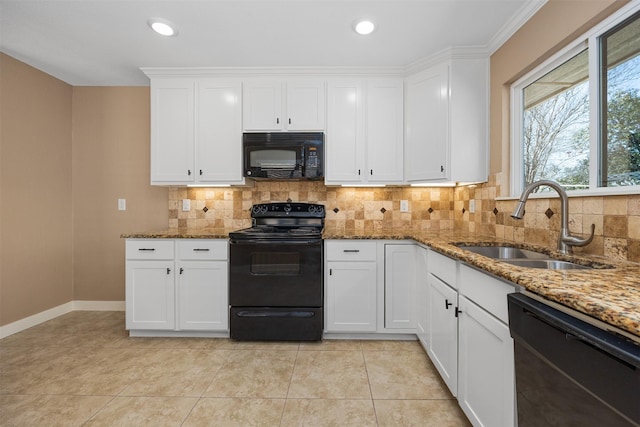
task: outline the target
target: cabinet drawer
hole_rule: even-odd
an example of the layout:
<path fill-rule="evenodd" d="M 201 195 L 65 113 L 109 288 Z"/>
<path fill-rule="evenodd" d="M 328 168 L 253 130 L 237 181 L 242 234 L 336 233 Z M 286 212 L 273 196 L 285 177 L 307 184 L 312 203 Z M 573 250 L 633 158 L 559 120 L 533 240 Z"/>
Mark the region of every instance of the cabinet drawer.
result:
<path fill-rule="evenodd" d="M 508 324 L 508 313 L 507 294 L 515 292 L 515 286 L 509 283 L 484 273 L 465 265 L 460 265 L 459 292 L 499 319 L 506 324 Z"/>
<path fill-rule="evenodd" d="M 126 239 L 126 259 L 136 259 L 143 260 L 147 259 L 152 260 L 172 260 L 174 257 L 174 241 L 171 239 Z"/>
<path fill-rule="evenodd" d="M 325 256 L 327 260 L 332 261 L 376 261 L 377 255 L 376 257 L 377 247 L 376 242 L 368 241 L 368 242 L 349 240 L 334 240 L 330 241 L 325 241 L 326 249 Z"/>
<path fill-rule="evenodd" d="M 177 240 L 178 258 L 181 260 L 226 260 L 228 257 L 228 244 L 227 240 L 198 239 L 182 239 Z"/>
<path fill-rule="evenodd" d="M 432 250 L 430 250 L 428 254 L 428 271 L 432 274 L 440 279 L 447 284 L 457 290 L 457 261 L 453 259 Z"/>

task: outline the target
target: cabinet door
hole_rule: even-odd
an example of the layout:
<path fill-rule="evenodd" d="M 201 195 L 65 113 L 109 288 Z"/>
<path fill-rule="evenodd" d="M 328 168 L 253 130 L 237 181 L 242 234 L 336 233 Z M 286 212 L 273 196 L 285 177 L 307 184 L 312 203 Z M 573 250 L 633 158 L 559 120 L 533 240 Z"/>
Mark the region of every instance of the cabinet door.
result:
<path fill-rule="evenodd" d="M 287 113 L 285 126 L 291 131 L 323 131 L 325 128 L 325 85 L 324 81 L 310 80 L 296 80 L 287 82 L 286 86 L 287 90 Z"/>
<path fill-rule="evenodd" d="M 175 324 L 174 265 L 173 261 L 148 261 L 126 261 L 126 329 L 174 330 Z"/>
<path fill-rule="evenodd" d="M 463 410 L 474 426 L 482 426 L 509 427 L 515 425 L 515 404 L 514 397 L 515 391 L 513 342 L 507 325 L 503 323 L 463 296 L 460 296 L 459 339 L 459 378 L 458 401 Z"/>
<path fill-rule="evenodd" d="M 435 66 L 408 79 L 406 88 L 405 135 L 406 158 L 405 169 L 406 178 L 408 182 L 441 179 L 447 178 L 449 171 L 449 92 L 448 65 Z M 465 156 L 465 152 L 458 155 Z"/>
<path fill-rule="evenodd" d="M 368 81 L 366 95 L 367 99 L 366 120 L 367 126 L 366 130 L 367 158 L 366 175 L 369 182 L 391 183 L 403 181 L 403 132 L 404 127 L 403 104 L 403 83 L 401 79 L 377 79 Z"/>
<path fill-rule="evenodd" d="M 327 321 L 326 328 L 328 332 L 375 332 L 377 327 L 376 322 L 376 262 L 327 262 L 328 270 L 326 292 L 326 303 Z"/>
<path fill-rule="evenodd" d="M 430 346 L 428 340 L 428 280 L 427 259 L 428 249 L 421 247 L 417 247 L 416 262 L 417 262 L 416 277 L 417 294 L 416 303 L 416 331 L 418 338 L 424 349 L 428 351 Z"/>
<path fill-rule="evenodd" d="M 458 320 L 455 314 L 458 295 L 456 291 L 429 273 L 428 282 L 429 298 L 428 337 L 430 344 L 428 354 L 453 395 L 457 396 L 458 330 Z"/>
<path fill-rule="evenodd" d="M 385 314 L 384 325 L 385 329 L 415 329 L 416 321 L 416 246 L 412 244 L 399 245 L 385 245 Z"/>
<path fill-rule="evenodd" d="M 275 131 L 283 129 L 282 105 L 282 83 L 278 80 L 252 80 L 245 82 L 243 96 L 243 119 L 244 129 L 248 131 Z"/>
<path fill-rule="evenodd" d="M 325 182 L 329 184 L 354 183 L 361 183 L 364 179 L 364 123 L 363 84 L 362 80 L 352 80 L 348 81 L 331 81 L 328 85 L 328 105 L 327 134 L 325 151 L 326 161 L 326 173 Z"/>
<path fill-rule="evenodd" d="M 242 121 L 241 98 L 241 83 L 237 81 L 226 81 L 215 79 L 198 80 L 196 96 L 196 113 L 195 152 L 196 164 L 195 173 L 199 182 L 214 182 L 237 183 L 242 182 Z"/>
<path fill-rule="evenodd" d="M 194 169 L 194 148 L 193 143 L 194 121 L 194 84 L 192 79 L 152 79 L 151 84 L 151 182 L 163 184 L 172 183 L 193 183 L 195 178 Z"/>
<path fill-rule="evenodd" d="M 178 264 L 178 280 L 177 284 L 178 290 L 178 329 L 185 330 L 228 330 L 228 265 L 226 261 L 183 261 Z"/>

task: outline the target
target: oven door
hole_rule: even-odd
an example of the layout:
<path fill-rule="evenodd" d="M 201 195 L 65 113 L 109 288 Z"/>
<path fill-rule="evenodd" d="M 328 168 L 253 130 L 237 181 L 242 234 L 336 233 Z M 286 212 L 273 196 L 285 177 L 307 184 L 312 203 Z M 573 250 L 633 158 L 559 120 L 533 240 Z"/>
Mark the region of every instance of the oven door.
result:
<path fill-rule="evenodd" d="M 230 242 L 230 270 L 229 301 L 231 306 L 256 307 L 321 307 L 323 300 L 323 248 L 322 239 L 293 241 L 237 240 Z"/>

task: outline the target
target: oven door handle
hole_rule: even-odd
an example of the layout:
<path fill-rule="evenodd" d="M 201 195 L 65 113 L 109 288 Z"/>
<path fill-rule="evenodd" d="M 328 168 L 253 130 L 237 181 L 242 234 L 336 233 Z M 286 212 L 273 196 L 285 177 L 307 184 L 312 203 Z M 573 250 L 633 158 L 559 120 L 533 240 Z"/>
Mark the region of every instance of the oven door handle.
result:
<path fill-rule="evenodd" d="M 279 311 L 275 312 L 271 311 L 248 311 L 240 311 L 236 313 L 236 316 L 241 317 L 273 317 L 282 318 L 286 317 L 301 318 L 307 318 L 314 317 L 315 313 L 312 311 Z"/>
<path fill-rule="evenodd" d="M 305 240 L 274 240 L 264 239 L 266 240 L 258 239 L 248 239 L 236 240 L 232 239 L 229 244 L 238 245 L 275 245 L 281 244 L 294 245 L 306 245 L 308 246 L 319 245 L 323 244 L 321 239 Z"/>

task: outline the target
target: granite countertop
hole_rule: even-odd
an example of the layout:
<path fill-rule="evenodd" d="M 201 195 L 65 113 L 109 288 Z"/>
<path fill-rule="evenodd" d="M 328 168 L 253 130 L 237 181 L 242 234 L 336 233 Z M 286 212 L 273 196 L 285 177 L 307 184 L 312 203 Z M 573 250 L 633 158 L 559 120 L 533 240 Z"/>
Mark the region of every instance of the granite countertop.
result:
<path fill-rule="evenodd" d="M 323 237 L 327 239 L 364 239 L 413 240 L 444 254 L 479 268 L 487 272 L 521 286 L 531 292 L 609 324 L 640 337 L 640 264 L 618 261 L 602 257 L 573 255 L 568 257 L 551 250 L 537 246 L 507 242 L 491 237 L 447 231 L 415 233 L 389 233 L 381 232 L 370 234 L 325 230 Z M 501 244 L 544 252 L 556 259 L 571 261 L 595 267 L 587 270 L 548 270 L 520 267 L 494 260 L 459 248 L 453 244 L 471 244 L 490 245 Z M 134 233 L 121 234 L 122 238 L 228 238 L 228 233 L 234 230 L 212 229 L 170 229 L 156 232 Z"/>
<path fill-rule="evenodd" d="M 172 239 L 179 238 L 206 239 L 228 239 L 230 231 L 234 231 L 237 229 L 209 228 L 192 229 L 182 228 L 173 228 L 157 231 L 141 232 L 125 233 L 121 234 L 120 238 L 139 238 L 143 239 L 156 238 L 168 238 Z"/>

